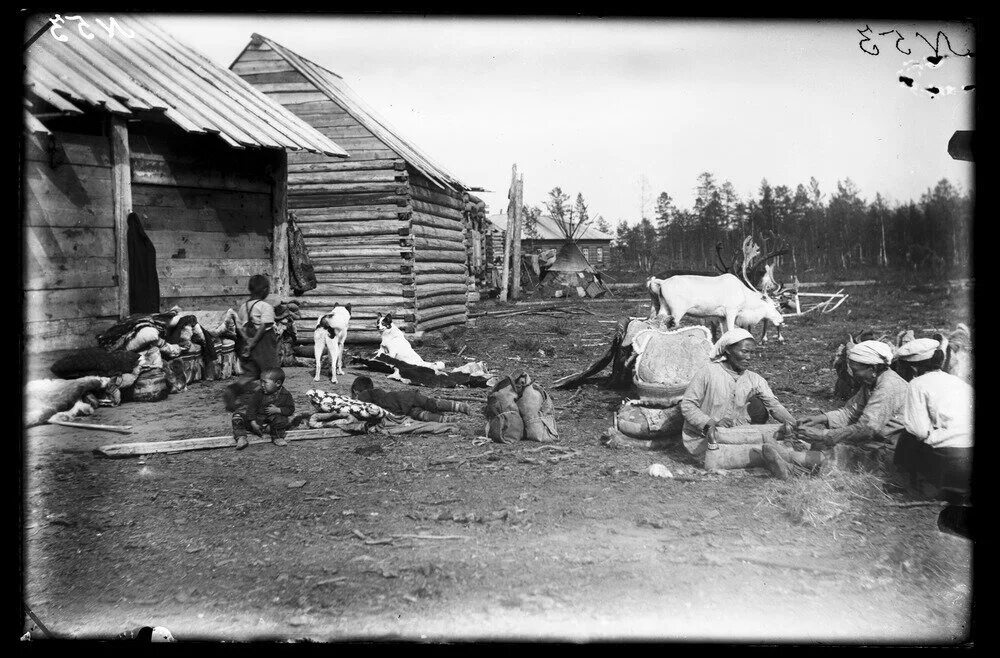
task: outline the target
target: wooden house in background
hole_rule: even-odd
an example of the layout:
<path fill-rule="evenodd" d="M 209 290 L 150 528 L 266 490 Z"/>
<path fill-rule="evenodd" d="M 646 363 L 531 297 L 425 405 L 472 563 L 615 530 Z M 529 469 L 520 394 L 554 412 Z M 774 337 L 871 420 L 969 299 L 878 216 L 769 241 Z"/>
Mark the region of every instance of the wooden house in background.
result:
<path fill-rule="evenodd" d="M 25 330 L 28 351 L 36 352 L 95 345 L 95 335 L 131 313 L 127 215 L 134 210 L 155 248 L 161 312 L 177 304 L 184 310 L 224 310 L 246 300 L 248 277 L 258 273 L 271 275 L 273 293 L 287 296 L 286 149 L 314 154 L 330 162 L 346 156 L 345 150 L 233 74 L 176 40 L 149 20 L 130 15 L 115 17 L 120 29 L 113 36 L 99 28 L 95 18 L 84 16 L 95 36 L 88 40 L 70 27 L 43 33 L 25 52 L 25 136 L 22 162 Z M 47 25 L 43 16 L 29 25 L 29 36 Z"/>
<path fill-rule="evenodd" d="M 611 265 L 610 246 L 613 236 L 589 224 L 573 239 L 590 266 L 598 270 L 608 269 Z M 523 232 L 521 242 L 523 254 L 536 253 L 551 249 L 558 250 L 562 248 L 567 239 L 555 218 L 543 214 L 538 220 L 536 231 L 537 235 L 533 237 Z M 494 256 L 502 260 L 503 242 L 508 219 L 506 214 L 494 214 L 487 218 L 491 227 L 493 251 Z"/>
<path fill-rule="evenodd" d="M 302 231 L 320 286 L 299 298 L 303 311 L 302 330 L 314 328 L 316 319 L 336 303 L 352 303 L 352 324 L 348 340 L 355 342 L 377 342 L 380 337 L 374 326 L 377 313 L 391 311 L 404 331 L 416 334 L 466 322 L 471 277 L 466 233 L 471 214 L 469 188 L 404 139 L 357 96 L 339 76 L 257 33 L 230 67 L 232 71 L 346 149 L 351 156 L 345 161 L 319 154 L 292 154 L 289 159 L 289 207 Z M 311 355 L 311 348 L 303 348 L 303 354 Z"/>

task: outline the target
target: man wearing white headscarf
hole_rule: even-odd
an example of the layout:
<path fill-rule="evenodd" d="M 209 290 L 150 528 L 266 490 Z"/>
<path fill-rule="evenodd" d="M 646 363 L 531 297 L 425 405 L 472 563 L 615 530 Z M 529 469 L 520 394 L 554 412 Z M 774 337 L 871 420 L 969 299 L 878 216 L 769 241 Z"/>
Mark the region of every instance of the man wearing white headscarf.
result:
<path fill-rule="evenodd" d="M 907 384 L 897 373 L 889 368 L 893 358 L 892 348 L 881 341 L 867 340 L 852 346 L 848 352 L 848 363 L 851 374 L 860 387 L 842 408 L 822 414 L 801 418 L 796 433 L 797 438 L 808 442 L 816 449 L 830 448 L 839 443 L 879 450 L 893 447 L 902 431 L 902 411 L 905 400 Z"/>
<path fill-rule="evenodd" d="M 909 383 L 905 401 L 902 420 L 905 430 L 897 445 L 894 462 L 899 469 L 910 474 L 912 483 L 918 474 L 929 478 L 933 484 L 963 490 L 968 489 L 973 441 L 973 388 L 962 379 L 941 370 L 944 355 L 937 340 L 922 338 L 905 343 L 897 352 L 897 357 L 913 367 L 916 376 Z"/>
<path fill-rule="evenodd" d="M 743 328 L 735 328 L 722 335 L 712 351 L 712 362 L 695 374 L 688 386 L 680 403 L 684 421 L 682 436 L 685 447 L 692 455 L 701 456 L 716 443 L 715 427 L 731 427 L 750 423 L 748 404 L 755 395 L 775 420 L 782 423 L 794 423 L 794 418 L 779 402 L 767 383 L 760 375 L 747 369 L 755 342 L 753 336 Z"/>

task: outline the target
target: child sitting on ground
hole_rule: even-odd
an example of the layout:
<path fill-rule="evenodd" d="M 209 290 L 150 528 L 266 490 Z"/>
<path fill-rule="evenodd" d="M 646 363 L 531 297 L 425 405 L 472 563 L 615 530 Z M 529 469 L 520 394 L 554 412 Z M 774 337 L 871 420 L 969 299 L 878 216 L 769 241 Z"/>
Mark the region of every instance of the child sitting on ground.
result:
<path fill-rule="evenodd" d="M 351 389 L 351 396 L 359 401 L 373 403 L 391 413 L 408 416 L 418 420 L 440 422 L 454 422 L 458 419 L 441 412 L 457 412 L 470 415 L 471 409 L 468 404 L 447 400 L 431 398 L 415 390 L 391 391 L 375 388 L 371 378 L 364 376 L 360 376 L 355 379 Z"/>
<path fill-rule="evenodd" d="M 273 444 L 277 446 L 288 446 L 285 436 L 291 422 L 290 418 L 294 411 L 294 401 L 291 394 L 283 387 L 286 373 L 280 368 L 267 368 L 261 373 L 260 388 L 251 394 L 244 409 L 237 409 L 232 416 L 232 425 L 237 451 L 248 447 L 247 432 L 248 426 L 256 435 L 263 436 L 266 430 L 269 434 Z"/>

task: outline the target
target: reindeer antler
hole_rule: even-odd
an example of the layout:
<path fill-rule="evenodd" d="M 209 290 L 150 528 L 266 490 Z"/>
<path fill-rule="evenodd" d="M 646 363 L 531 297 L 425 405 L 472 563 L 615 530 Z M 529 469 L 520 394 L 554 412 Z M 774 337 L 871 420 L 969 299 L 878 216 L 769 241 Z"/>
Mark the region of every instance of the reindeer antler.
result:
<path fill-rule="evenodd" d="M 731 271 L 732 267 L 732 261 L 728 266 L 725 262 L 722 256 L 722 251 L 724 246 L 722 241 L 718 241 L 715 246 L 717 259 L 722 266 L 721 269 L 718 264 L 715 265 L 716 269 L 723 273 L 727 273 Z"/>
<path fill-rule="evenodd" d="M 741 267 L 744 282 L 753 290 L 760 292 L 750 281 L 747 274 L 748 263 L 753 259 L 760 254 L 760 250 L 751 236 L 747 236 L 744 240 L 742 245 L 743 259 Z"/>

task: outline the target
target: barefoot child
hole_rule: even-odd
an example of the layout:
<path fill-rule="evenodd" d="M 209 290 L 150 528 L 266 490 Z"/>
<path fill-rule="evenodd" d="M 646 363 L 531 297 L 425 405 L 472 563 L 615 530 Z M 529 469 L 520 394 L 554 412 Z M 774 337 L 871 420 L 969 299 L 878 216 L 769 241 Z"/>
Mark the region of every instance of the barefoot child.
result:
<path fill-rule="evenodd" d="M 375 388 L 371 379 L 365 376 L 358 376 L 352 385 L 351 396 L 359 401 L 372 403 L 394 414 L 408 416 L 417 420 L 441 422 L 452 422 L 453 418 L 441 412 L 458 412 L 470 415 L 471 409 L 468 404 L 447 400 L 431 398 L 415 390 L 391 391 Z"/>
<path fill-rule="evenodd" d="M 262 436 L 266 430 L 275 446 L 287 446 L 285 435 L 290 423 L 290 417 L 294 411 L 294 401 L 291 395 L 283 386 L 285 375 L 281 368 L 268 368 L 261 373 L 260 388 L 251 394 L 245 409 L 234 412 L 232 418 L 232 425 L 237 451 L 249 446 L 246 436 L 248 427 L 256 434 Z"/>

